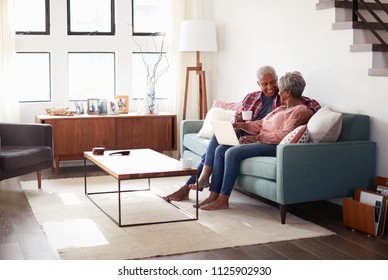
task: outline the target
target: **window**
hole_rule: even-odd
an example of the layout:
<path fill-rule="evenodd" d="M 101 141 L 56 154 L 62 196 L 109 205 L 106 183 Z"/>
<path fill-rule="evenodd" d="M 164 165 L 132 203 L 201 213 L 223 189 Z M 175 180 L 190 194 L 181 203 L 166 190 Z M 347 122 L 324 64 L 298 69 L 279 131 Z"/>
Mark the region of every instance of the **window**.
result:
<path fill-rule="evenodd" d="M 36 34 L 39 35 L 46 34 L 46 35 L 50 34 L 49 26 L 50 26 L 49 20 L 50 18 L 50 9 L 49 0 L 14 0 L 15 22 L 15 26 L 16 34 L 25 34 L 32 35 Z"/>
<path fill-rule="evenodd" d="M 132 25 L 133 29 L 132 31 L 133 35 L 150 35 L 154 34 L 161 33 L 165 34 L 168 28 L 168 21 L 171 17 L 170 10 L 171 1 L 161 0 L 132 0 Z"/>
<path fill-rule="evenodd" d="M 115 21 L 114 0 L 67 0 L 68 30 L 68 35 L 115 35 Z"/>
<path fill-rule="evenodd" d="M 50 53 L 17 53 L 16 58 L 16 67 L 17 79 L 21 82 L 15 83 L 17 93 L 20 101 L 24 102 L 33 101 L 51 101 L 50 68 Z"/>
<path fill-rule="evenodd" d="M 115 92 L 115 53 L 68 53 L 69 88 L 69 100 L 85 100 L 89 98 L 108 99 L 113 99 Z"/>

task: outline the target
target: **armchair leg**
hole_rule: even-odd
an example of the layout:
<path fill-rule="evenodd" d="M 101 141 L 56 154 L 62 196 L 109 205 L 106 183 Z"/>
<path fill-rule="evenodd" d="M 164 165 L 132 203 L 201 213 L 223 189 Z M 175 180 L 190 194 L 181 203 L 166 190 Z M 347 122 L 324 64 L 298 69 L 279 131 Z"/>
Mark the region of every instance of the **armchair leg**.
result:
<path fill-rule="evenodd" d="M 37 177 L 38 185 L 38 189 L 41 189 L 41 184 L 42 174 L 40 170 L 38 171 L 37 172 Z"/>
<path fill-rule="evenodd" d="M 281 223 L 284 224 L 285 224 L 287 210 L 287 206 L 285 205 L 280 204 L 279 206 L 280 210 L 281 218 Z"/>

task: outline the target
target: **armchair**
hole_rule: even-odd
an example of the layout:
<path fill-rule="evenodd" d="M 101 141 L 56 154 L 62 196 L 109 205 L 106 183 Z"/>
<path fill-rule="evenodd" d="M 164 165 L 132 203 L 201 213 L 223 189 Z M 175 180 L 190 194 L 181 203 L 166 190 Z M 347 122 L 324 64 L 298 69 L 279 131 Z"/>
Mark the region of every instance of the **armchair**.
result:
<path fill-rule="evenodd" d="M 41 170 L 52 167 L 53 163 L 52 126 L 47 124 L 22 124 L 0 123 L 0 181 L 10 178 L 19 176 L 37 171 L 38 188 L 41 188 Z"/>

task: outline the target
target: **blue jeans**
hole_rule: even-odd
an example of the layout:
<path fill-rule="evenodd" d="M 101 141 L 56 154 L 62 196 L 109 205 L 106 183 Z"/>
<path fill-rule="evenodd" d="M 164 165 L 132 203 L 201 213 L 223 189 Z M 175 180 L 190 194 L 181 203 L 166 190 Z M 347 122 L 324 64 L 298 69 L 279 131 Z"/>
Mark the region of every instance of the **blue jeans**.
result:
<path fill-rule="evenodd" d="M 197 169 L 198 170 L 197 175 L 199 177 L 202 171 L 203 167 L 203 165 L 206 165 L 210 167 L 213 167 L 215 153 L 217 148 L 219 144 L 214 134 L 213 134 L 207 147 L 206 153 L 201 157 L 201 162 L 198 164 Z M 195 184 L 196 182 L 196 175 L 195 177 L 194 175 L 190 177 L 186 183 L 186 185 Z M 245 132 L 239 129 L 236 133 L 238 138 L 243 135 L 245 135 Z M 224 146 L 227 147 L 231 147 L 229 146 Z"/>
<path fill-rule="evenodd" d="M 276 156 L 276 149 L 277 145 L 275 144 L 255 143 L 232 147 L 230 146 L 220 145 L 216 148 L 214 160 L 212 177 L 210 185 L 210 191 L 229 196 L 231 193 L 236 180 L 240 173 L 240 162 L 245 159 L 256 156 Z"/>
<path fill-rule="evenodd" d="M 198 164 L 197 168 L 198 172 L 197 175 L 199 177 L 202 171 L 204 165 L 211 167 L 213 166 L 215 151 L 219 144 L 216 138 L 213 133 L 213 135 L 207 147 L 206 153 L 201 157 L 201 162 Z M 197 183 L 196 182 L 196 175 L 195 177 L 194 175 L 190 177 L 186 183 L 188 185 Z"/>

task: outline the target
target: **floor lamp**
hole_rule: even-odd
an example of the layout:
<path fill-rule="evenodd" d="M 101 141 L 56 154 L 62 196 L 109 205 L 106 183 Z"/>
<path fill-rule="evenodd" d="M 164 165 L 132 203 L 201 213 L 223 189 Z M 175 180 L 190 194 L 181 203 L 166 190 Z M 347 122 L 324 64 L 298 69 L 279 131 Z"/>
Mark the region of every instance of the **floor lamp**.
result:
<path fill-rule="evenodd" d="M 179 50 L 183 52 L 196 52 L 196 67 L 187 67 L 186 72 L 185 92 L 184 96 L 183 113 L 182 119 L 186 120 L 187 102 L 188 98 L 189 76 L 190 72 L 195 71 L 199 78 L 199 119 L 204 119 L 206 115 L 207 111 L 206 81 L 205 76 L 205 72 L 202 68 L 202 64 L 200 61 L 200 52 L 217 52 L 216 30 L 215 25 L 213 22 L 205 20 L 186 20 L 182 22 L 180 35 Z"/>

